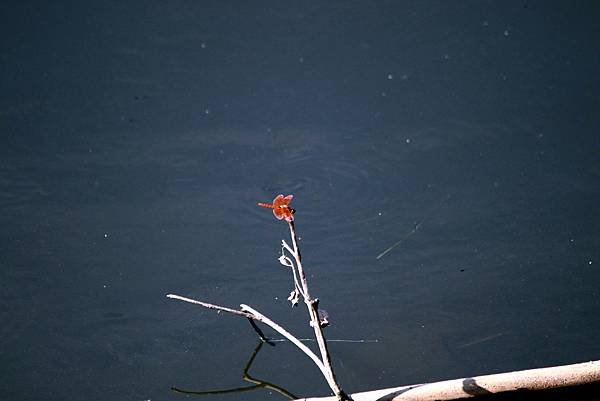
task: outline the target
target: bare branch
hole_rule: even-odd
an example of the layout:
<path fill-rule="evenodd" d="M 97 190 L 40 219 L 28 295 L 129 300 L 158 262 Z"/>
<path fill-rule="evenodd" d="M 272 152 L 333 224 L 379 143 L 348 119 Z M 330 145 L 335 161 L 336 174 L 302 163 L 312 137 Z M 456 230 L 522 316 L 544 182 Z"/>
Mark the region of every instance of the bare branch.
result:
<path fill-rule="evenodd" d="M 312 299 L 309 291 L 308 284 L 301 260 L 301 254 L 298 245 L 298 241 L 295 229 L 294 221 L 292 219 L 288 224 L 292 241 L 293 248 L 291 251 L 288 244 L 283 239 L 282 244 L 293 256 L 295 260 L 295 266 L 298 272 L 298 276 L 305 304 L 306 304 L 317 343 L 320 351 L 322 364 L 325 366 L 325 370 L 322 371 L 331 388 L 339 401 L 351 399 L 342 389 L 337 382 L 333 369 L 330 356 L 328 350 L 327 345 L 320 322 L 318 310 L 318 299 Z"/>
<path fill-rule="evenodd" d="M 278 259 L 281 264 L 288 267 L 293 268 L 293 264 L 290 258 L 286 256 L 283 254 L 283 250 L 284 248 L 282 246 L 282 254 Z"/>
<path fill-rule="evenodd" d="M 282 255 L 279 259 L 280 263 L 287 266 L 291 267 L 293 275 L 294 283 L 295 290 L 291 293 L 289 298 L 287 299 L 291 301 L 292 306 L 296 306 L 298 302 L 298 294 L 302 295 L 303 298 L 306 298 L 306 296 L 301 285 L 298 277 L 299 273 L 297 271 L 297 264 L 295 265 L 289 257 L 285 255 L 285 249 L 293 256 L 295 260 L 299 260 L 298 254 L 287 244 L 285 240 L 282 240 Z"/>
<path fill-rule="evenodd" d="M 173 294 L 168 294 L 167 297 L 202 306 L 206 308 L 213 309 L 230 313 L 258 321 L 263 323 L 275 330 L 295 345 L 310 358 L 314 362 L 324 375 L 330 386 L 332 385 L 326 368 L 321 360 L 306 346 L 294 336 L 282 327 L 261 313 L 247 305 L 240 305 L 241 310 L 237 310 L 196 300 L 189 298 Z"/>
<path fill-rule="evenodd" d="M 282 240 L 282 248 L 284 248 L 293 255 L 295 256 L 295 250 L 290 247 L 285 240 Z"/>
<path fill-rule="evenodd" d="M 267 317 L 256 310 L 245 304 L 240 305 L 242 311 L 248 312 L 255 317 L 253 318 L 267 325 L 272 328 L 293 343 L 310 358 L 313 360 L 313 361 L 322 372 L 325 376 L 329 384 L 329 381 L 324 364 L 312 351 L 299 340 L 282 327 L 277 324 Z"/>
<path fill-rule="evenodd" d="M 250 319 L 254 319 L 254 316 L 249 313 L 229 308 L 200 301 L 173 294 L 167 294 L 167 298 L 175 299 L 194 304 L 200 305 L 206 308 L 221 311 L 245 317 Z"/>

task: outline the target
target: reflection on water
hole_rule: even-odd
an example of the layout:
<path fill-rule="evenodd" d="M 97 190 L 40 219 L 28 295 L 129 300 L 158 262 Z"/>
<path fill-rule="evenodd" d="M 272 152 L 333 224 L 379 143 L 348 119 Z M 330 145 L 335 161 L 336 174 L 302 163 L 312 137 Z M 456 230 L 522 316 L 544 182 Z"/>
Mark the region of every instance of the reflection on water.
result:
<path fill-rule="evenodd" d="M 242 380 L 255 384 L 254 385 L 242 387 L 237 387 L 220 390 L 198 391 L 180 389 L 176 387 L 172 387 L 172 390 L 178 393 L 189 395 L 202 396 L 228 394 L 238 394 L 250 391 L 261 390 L 272 390 L 291 400 L 298 399 L 299 397 L 291 393 L 282 387 L 265 380 L 258 379 L 250 375 L 249 370 L 258 354 L 265 343 L 260 339 L 257 345 L 250 357 L 243 370 Z"/>

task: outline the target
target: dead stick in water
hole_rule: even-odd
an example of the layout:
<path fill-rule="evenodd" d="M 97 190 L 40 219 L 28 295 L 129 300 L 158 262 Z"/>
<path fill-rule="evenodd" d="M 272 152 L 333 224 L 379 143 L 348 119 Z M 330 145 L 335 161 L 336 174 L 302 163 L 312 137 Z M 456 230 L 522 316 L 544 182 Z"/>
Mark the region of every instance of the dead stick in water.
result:
<path fill-rule="evenodd" d="M 470 398 L 477 400 L 480 395 L 484 401 L 491 394 L 498 394 L 516 392 L 515 394 L 535 396 L 537 391 L 548 391 L 580 386 L 600 384 L 600 361 L 591 361 L 582 363 L 518 371 L 457 379 L 431 383 L 420 384 L 356 393 L 351 395 L 354 401 L 431 401 L 435 400 L 446 401 Z M 334 397 L 301 398 L 297 401 L 335 401 Z"/>

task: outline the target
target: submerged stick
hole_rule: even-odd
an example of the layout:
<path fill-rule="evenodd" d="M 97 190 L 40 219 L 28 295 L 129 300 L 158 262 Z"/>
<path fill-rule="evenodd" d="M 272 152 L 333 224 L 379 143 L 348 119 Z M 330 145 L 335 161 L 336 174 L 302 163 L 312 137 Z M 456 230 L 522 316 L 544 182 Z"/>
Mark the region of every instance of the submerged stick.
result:
<path fill-rule="evenodd" d="M 376 257 L 377 261 L 378 260 L 394 249 L 398 246 L 403 242 L 408 239 L 411 235 L 415 234 L 418 229 L 423 222 L 425 220 L 421 220 L 421 221 L 415 224 L 414 228 L 403 237 L 378 255 Z"/>

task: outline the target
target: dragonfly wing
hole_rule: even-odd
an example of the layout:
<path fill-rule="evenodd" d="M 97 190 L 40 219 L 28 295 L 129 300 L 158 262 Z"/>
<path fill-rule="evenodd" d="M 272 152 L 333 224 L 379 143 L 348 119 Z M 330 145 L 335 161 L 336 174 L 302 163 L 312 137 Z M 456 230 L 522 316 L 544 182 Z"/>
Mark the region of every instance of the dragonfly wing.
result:
<path fill-rule="evenodd" d="M 292 211 L 288 206 L 292 199 L 293 199 L 293 195 L 289 195 L 285 196 L 282 194 L 280 194 L 275 197 L 271 206 L 264 205 L 267 207 L 272 207 L 274 216 L 279 220 L 285 219 L 287 221 L 293 221 L 293 215 Z"/>

